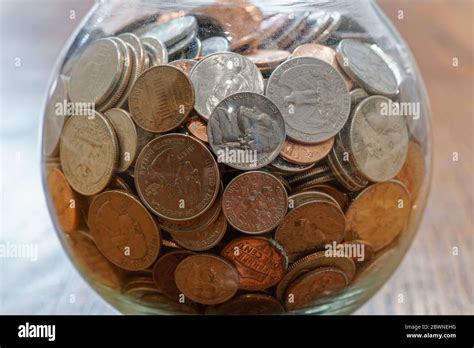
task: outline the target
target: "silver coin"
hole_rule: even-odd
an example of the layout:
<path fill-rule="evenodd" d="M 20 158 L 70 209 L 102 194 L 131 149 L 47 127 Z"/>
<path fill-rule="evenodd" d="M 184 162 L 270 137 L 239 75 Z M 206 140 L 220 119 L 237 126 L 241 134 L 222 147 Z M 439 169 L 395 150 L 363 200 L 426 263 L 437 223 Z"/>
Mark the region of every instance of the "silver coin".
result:
<path fill-rule="evenodd" d="M 201 54 L 202 48 L 202 43 L 200 39 L 196 37 L 194 39 L 184 52 L 186 57 L 186 59 L 194 59 L 198 58 Z"/>
<path fill-rule="evenodd" d="M 195 17 L 191 16 L 186 16 L 182 17 L 176 18 L 168 22 L 159 25 L 155 24 L 146 32 L 141 35 L 141 37 L 153 37 L 158 39 L 162 42 L 168 47 L 175 44 L 184 38 L 192 32 L 195 32 L 197 29 L 197 21 Z"/>
<path fill-rule="evenodd" d="M 350 96 L 342 77 L 336 69 L 329 64 L 319 59 L 308 57 L 301 57 L 288 60 L 275 69 L 269 78 L 266 90 L 266 94 L 280 109 L 285 120 L 287 135 L 297 141 L 304 143 L 316 143 L 324 141 L 334 136 L 342 129 L 348 118 L 350 111 Z"/>
<path fill-rule="evenodd" d="M 349 92 L 351 99 L 351 103 L 352 107 L 354 107 L 360 102 L 368 96 L 367 92 L 363 89 L 361 88 L 358 88 L 354 89 Z"/>
<path fill-rule="evenodd" d="M 141 71 L 145 70 L 144 69 L 145 57 L 145 53 L 143 45 L 138 36 L 134 34 L 130 33 L 124 33 L 117 36 L 121 39 L 132 46 L 135 50 L 136 55 L 141 67 Z"/>
<path fill-rule="evenodd" d="M 317 12 L 311 14 L 307 19 L 307 28 L 301 37 L 296 39 L 292 45 L 287 49 L 292 52 L 294 49 L 302 44 L 313 42 L 319 37 L 324 30 L 328 28 L 332 20 L 329 13 L 322 12 Z"/>
<path fill-rule="evenodd" d="M 240 92 L 227 97 L 218 104 L 210 116 L 208 124 L 208 131 L 209 145 L 216 155 L 219 162 L 240 170 L 251 170 L 263 167 L 273 161 L 278 155 L 283 145 L 285 137 L 285 124 L 280 111 L 272 101 L 260 94 L 249 92 Z"/>
<path fill-rule="evenodd" d="M 216 37 L 211 37 L 202 41 L 202 50 L 201 55 L 204 57 L 219 52 L 226 52 L 230 50 L 230 46 L 229 42 L 226 38 L 218 36 L 214 36 Z"/>
<path fill-rule="evenodd" d="M 197 36 L 197 32 L 195 31 L 193 32 L 192 32 L 181 40 L 173 45 L 168 47 L 168 52 L 170 56 L 172 56 L 179 52 L 185 51 L 195 40 Z"/>
<path fill-rule="evenodd" d="M 340 42 L 337 47 L 337 52 L 336 56 L 340 65 L 347 74 L 350 77 L 359 85 L 370 93 L 384 95 L 388 97 L 394 97 L 398 94 L 399 88 L 399 83 L 394 72 L 387 63 L 377 52 L 382 50 L 377 46 L 351 39 L 345 39 Z"/>
<path fill-rule="evenodd" d="M 122 76 L 125 62 L 124 55 L 118 43 L 110 38 L 104 38 L 92 42 L 81 55 L 75 63 L 71 71 L 69 87 L 69 96 L 72 102 L 94 103 L 97 105 L 101 104 L 109 98 L 112 94 Z"/>
<path fill-rule="evenodd" d="M 332 34 L 332 33 L 338 29 L 342 22 L 342 17 L 340 13 L 336 12 L 332 12 L 330 15 L 330 23 L 328 27 L 319 35 L 315 41 L 317 43 L 325 43 L 329 38 Z"/>
<path fill-rule="evenodd" d="M 408 130 L 405 118 L 401 116 L 390 116 L 385 114 L 384 109 L 389 108 L 391 100 L 383 96 L 372 96 L 363 100 L 355 109 L 350 124 L 348 142 L 348 147 L 357 168 L 368 180 L 375 182 L 387 181 L 393 178 L 401 170 L 406 158 L 408 147 Z"/>
<path fill-rule="evenodd" d="M 195 109 L 203 118 L 208 119 L 216 106 L 225 98 L 233 94 L 240 92 L 253 92 L 263 94 L 264 86 L 263 78 L 260 72 L 253 62 L 247 58 L 238 54 L 229 52 L 211 54 L 203 59 L 195 65 L 190 74 L 190 78 L 194 86 L 196 93 Z"/>
<path fill-rule="evenodd" d="M 269 166 L 272 171 L 273 168 L 278 170 L 282 174 L 295 174 L 303 172 L 315 166 L 316 162 L 309 165 L 301 165 L 290 163 L 280 156 L 278 156 L 271 162 Z"/>
<path fill-rule="evenodd" d="M 145 49 L 145 50 L 149 55 L 151 66 L 165 64 L 168 62 L 168 51 L 166 47 L 159 39 L 148 37 L 140 39 Z"/>

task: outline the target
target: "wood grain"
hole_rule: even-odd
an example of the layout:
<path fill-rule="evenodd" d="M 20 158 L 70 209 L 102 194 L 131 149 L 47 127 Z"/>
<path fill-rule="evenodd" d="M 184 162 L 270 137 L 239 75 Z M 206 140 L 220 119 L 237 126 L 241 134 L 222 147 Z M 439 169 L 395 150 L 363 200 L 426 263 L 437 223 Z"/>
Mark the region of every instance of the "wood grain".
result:
<path fill-rule="evenodd" d="M 473 260 L 474 204 L 473 148 L 474 116 L 472 103 L 474 98 L 473 53 L 473 24 L 474 2 L 470 0 L 437 0 L 427 1 L 377 0 L 379 5 L 402 35 L 414 54 L 427 87 L 431 102 L 434 162 L 431 190 L 429 200 L 421 226 L 410 250 L 395 274 L 370 301 L 358 310 L 357 314 L 474 314 Z M 453 57 L 458 57 L 459 67 L 453 66 Z M 453 161 L 453 152 L 459 153 L 459 161 Z M 399 10 L 403 11 L 403 20 L 398 19 Z M 403 303 L 398 302 L 399 294 L 403 295 Z M 453 255 L 454 248 L 458 248 L 458 255 Z"/>

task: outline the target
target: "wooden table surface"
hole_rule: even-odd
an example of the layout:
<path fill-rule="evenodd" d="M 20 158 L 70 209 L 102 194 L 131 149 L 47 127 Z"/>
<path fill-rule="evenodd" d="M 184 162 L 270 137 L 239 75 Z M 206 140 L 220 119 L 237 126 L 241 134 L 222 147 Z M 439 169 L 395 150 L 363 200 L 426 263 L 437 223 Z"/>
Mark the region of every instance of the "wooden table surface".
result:
<path fill-rule="evenodd" d="M 425 214 L 417 235 L 411 248 L 395 274 L 369 302 L 355 313 L 360 314 L 474 314 L 473 259 L 473 219 L 474 211 L 473 140 L 474 124 L 473 101 L 474 97 L 473 54 L 474 43 L 473 38 L 474 2 L 470 0 L 404 0 L 376 0 L 379 5 L 402 35 L 414 54 L 426 85 L 431 100 L 434 162 L 431 190 Z M 453 67 L 453 57 L 458 57 L 459 67 Z M 459 161 L 453 161 L 453 152 L 459 153 Z M 403 294 L 404 302 L 398 303 L 398 294 Z M 403 20 L 398 20 L 399 10 L 403 11 Z M 457 256 L 452 254 L 457 246 L 459 252 Z"/>

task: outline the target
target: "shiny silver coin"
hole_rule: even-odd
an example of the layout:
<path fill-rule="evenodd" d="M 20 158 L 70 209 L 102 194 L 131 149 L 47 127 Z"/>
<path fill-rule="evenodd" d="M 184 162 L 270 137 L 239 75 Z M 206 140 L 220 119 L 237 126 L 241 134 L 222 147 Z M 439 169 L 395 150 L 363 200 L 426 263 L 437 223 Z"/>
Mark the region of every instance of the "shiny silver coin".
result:
<path fill-rule="evenodd" d="M 364 175 L 368 180 L 375 182 L 387 181 L 393 178 L 401 169 L 405 161 L 407 155 L 409 135 L 406 121 L 403 116 L 390 116 L 387 111 L 389 110 L 392 101 L 384 96 L 372 96 L 363 100 L 355 109 L 349 126 L 348 139 L 343 140 L 349 145 L 348 149 L 351 153 L 355 164 L 360 173 Z"/>
<path fill-rule="evenodd" d="M 378 94 L 390 97 L 395 97 L 399 91 L 399 83 L 394 72 L 387 63 L 385 59 L 376 52 L 382 50 L 377 46 L 351 39 L 345 39 L 340 42 L 337 47 L 337 52 L 336 56 L 343 70 L 359 85 L 372 94 Z"/>
<path fill-rule="evenodd" d="M 343 79 L 337 70 L 327 63 L 319 59 L 307 57 L 289 59 L 275 69 L 269 78 L 266 90 L 266 94 L 280 109 L 285 120 L 287 135 L 297 141 L 304 143 L 316 143 L 324 141 L 334 136 L 342 129 L 348 118 L 350 111 L 350 96 Z"/>
<path fill-rule="evenodd" d="M 195 40 L 197 36 L 197 32 L 195 31 L 194 31 L 178 42 L 173 45 L 168 47 L 168 52 L 170 56 L 172 56 L 179 52 L 185 51 Z"/>
<path fill-rule="evenodd" d="M 338 29 L 342 22 L 342 17 L 340 13 L 336 12 L 332 12 L 331 14 L 330 12 L 330 22 L 327 28 L 319 35 L 315 41 L 317 43 L 324 43 L 329 39 L 333 32 L 334 32 Z"/>
<path fill-rule="evenodd" d="M 219 52 L 226 52 L 230 51 L 230 45 L 229 41 L 225 38 L 224 37 L 214 36 L 216 37 L 211 37 L 202 41 L 202 49 L 201 56 L 205 57 L 212 54 Z"/>
<path fill-rule="evenodd" d="M 272 162 L 279 154 L 285 138 L 285 126 L 283 118 L 278 108 L 271 100 L 260 94 L 249 92 L 241 92 L 227 97 L 218 104 L 210 116 L 208 124 L 208 131 L 209 145 L 217 157 L 217 161 L 239 170 L 252 170 L 263 167 Z"/>
<path fill-rule="evenodd" d="M 117 36 L 121 39 L 131 45 L 134 49 L 142 72 L 144 70 L 145 58 L 145 51 L 142 43 L 137 35 L 130 33 L 124 33 Z"/>
<path fill-rule="evenodd" d="M 197 21 L 195 17 L 191 16 L 185 16 L 183 17 L 175 18 L 168 22 L 161 24 L 152 23 L 154 24 L 146 28 L 147 31 L 141 34 L 141 37 L 153 37 L 158 39 L 162 42 L 168 47 L 175 44 L 187 36 L 191 33 L 197 31 Z"/>
<path fill-rule="evenodd" d="M 141 40 L 150 60 L 149 65 L 150 66 L 165 64 L 168 62 L 168 51 L 165 45 L 158 39 L 149 37 L 146 37 L 141 39 Z"/>
<path fill-rule="evenodd" d="M 229 52 L 217 53 L 208 56 L 196 64 L 190 73 L 190 77 L 196 91 L 195 109 L 203 118 L 208 119 L 216 106 L 224 99 L 233 94 L 240 92 L 253 92 L 263 94 L 264 86 L 263 78 L 260 72 L 253 62 L 247 58 L 238 54 Z"/>
<path fill-rule="evenodd" d="M 297 47 L 302 44 L 310 43 L 315 41 L 330 24 L 332 19 L 329 13 L 321 12 L 311 13 L 307 19 L 307 23 L 306 28 L 301 37 L 296 39 L 292 45 L 287 50 L 292 51 Z"/>

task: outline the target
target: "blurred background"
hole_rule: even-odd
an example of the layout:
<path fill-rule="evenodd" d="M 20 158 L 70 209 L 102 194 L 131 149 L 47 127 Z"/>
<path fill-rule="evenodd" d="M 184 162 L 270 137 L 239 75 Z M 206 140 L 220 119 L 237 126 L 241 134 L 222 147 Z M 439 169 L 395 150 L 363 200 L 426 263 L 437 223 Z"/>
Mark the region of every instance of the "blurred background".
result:
<path fill-rule="evenodd" d="M 473 100 L 474 94 L 473 58 L 474 54 L 474 0 L 376 0 L 402 35 L 413 52 L 425 81 L 431 101 L 434 148 L 434 169 L 430 198 L 420 229 L 409 252 L 394 275 L 372 299 L 358 310 L 356 314 L 474 314 L 473 258 L 474 210 L 473 140 L 474 124 Z M 39 145 L 40 123 L 51 71 L 60 50 L 93 4 L 92 0 L 0 0 L 0 245 L 31 246 L 34 252 L 27 257 L 0 257 L 0 314 L 113 314 L 118 313 L 101 299 L 84 281 L 66 256 L 53 229 L 46 207 L 39 169 Z M 459 161 L 452 162 L 453 151 L 459 153 Z M 457 58 L 458 66 L 453 66 L 453 58 Z"/>

